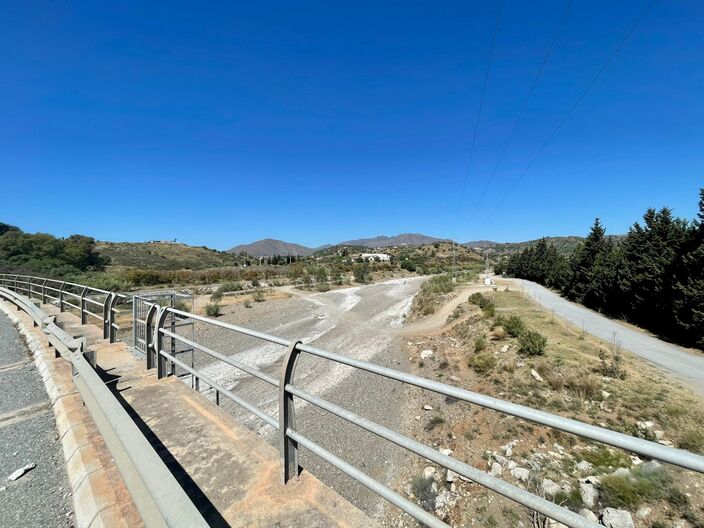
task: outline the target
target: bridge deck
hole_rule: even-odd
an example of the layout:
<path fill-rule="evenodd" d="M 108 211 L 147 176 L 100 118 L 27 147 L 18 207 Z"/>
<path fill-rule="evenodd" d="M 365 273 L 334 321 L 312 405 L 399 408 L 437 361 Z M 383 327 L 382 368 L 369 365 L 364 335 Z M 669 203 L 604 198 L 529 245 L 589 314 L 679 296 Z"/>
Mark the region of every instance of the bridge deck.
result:
<path fill-rule="evenodd" d="M 110 344 L 100 338 L 100 330 L 93 325 L 79 325 L 77 317 L 64 313 L 57 320 L 71 335 L 85 335 L 90 347 L 96 350 L 99 371 L 116 395 L 208 521 L 212 526 L 351 527 L 371 526 L 375 524 L 362 512 L 304 470 L 298 481 L 282 486 L 280 478 L 279 452 L 253 432 L 238 423 L 213 403 L 174 377 L 157 380 L 155 370 L 146 371 L 145 362 L 134 357 L 123 343 Z M 52 306 L 42 306 L 47 313 L 53 313 Z"/>

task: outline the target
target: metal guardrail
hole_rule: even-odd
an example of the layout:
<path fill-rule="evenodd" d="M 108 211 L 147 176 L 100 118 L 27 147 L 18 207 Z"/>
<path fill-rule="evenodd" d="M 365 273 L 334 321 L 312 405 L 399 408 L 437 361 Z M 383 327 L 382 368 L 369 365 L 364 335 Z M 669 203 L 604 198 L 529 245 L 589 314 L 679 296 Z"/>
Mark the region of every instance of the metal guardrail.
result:
<path fill-rule="evenodd" d="M 573 528 L 595 528 L 599 525 L 565 508 L 440 452 L 400 433 L 396 432 L 297 387 L 294 381 L 297 359 L 303 353 L 358 369 L 533 422 L 688 469 L 704 474 L 704 457 L 688 452 L 520 405 L 367 362 L 347 357 L 311 346 L 168 307 L 152 306 L 147 315 L 147 368 L 157 368 L 158 378 L 169 376 L 174 364 L 214 389 L 218 405 L 222 395 L 238 404 L 278 431 L 283 483 L 299 474 L 298 449 L 304 447 L 398 507 L 422 523 L 433 528 L 448 527 L 444 522 L 383 484 L 375 480 L 301 434 L 296 428 L 294 397 L 301 399 L 382 438 L 425 458 L 531 509 Z M 169 313 L 212 325 L 287 348 L 278 380 L 253 367 L 169 330 L 163 326 Z M 176 340 L 263 381 L 278 390 L 278 419 L 271 416 L 191 366 L 165 351 L 165 339 Z"/>
<path fill-rule="evenodd" d="M 190 528 L 208 526 L 201 514 L 135 423 L 101 379 L 84 355 L 84 339 L 76 340 L 52 322 L 54 317 L 47 316 L 28 298 L 5 287 L 0 287 L 0 298 L 5 298 L 30 315 L 35 323 L 41 325 L 58 355 L 71 362 L 73 381 L 112 455 L 114 461 L 121 473 L 145 526 Z"/>
<path fill-rule="evenodd" d="M 121 294 L 70 282 L 47 278 L 27 275 L 5 274 L 0 274 L 0 285 L 31 298 L 41 299 L 42 304 L 53 301 L 58 307 L 60 312 L 64 312 L 67 308 L 76 310 L 80 313 L 81 324 L 85 324 L 90 320 L 102 326 L 103 337 L 115 343 L 120 328 L 116 321 L 117 309 L 117 303 L 126 301 L 128 297 Z"/>

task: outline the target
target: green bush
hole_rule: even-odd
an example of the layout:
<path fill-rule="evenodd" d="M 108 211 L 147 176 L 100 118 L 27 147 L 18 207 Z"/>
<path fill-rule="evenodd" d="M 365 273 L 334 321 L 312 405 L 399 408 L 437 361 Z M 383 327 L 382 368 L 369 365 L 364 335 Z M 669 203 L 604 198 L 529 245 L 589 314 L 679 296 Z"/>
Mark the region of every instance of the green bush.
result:
<path fill-rule="evenodd" d="M 434 415 L 427 423 L 424 428 L 429 431 L 432 430 L 438 426 L 445 423 L 445 418 L 440 415 Z"/>
<path fill-rule="evenodd" d="M 264 295 L 262 289 L 259 288 L 255 289 L 255 290 L 253 294 L 253 298 L 255 302 L 264 302 Z"/>
<path fill-rule="evenodd" d="M 480 336 L 476 338 L 474 342 L 475 352 L 481 352 L 486 346 L 486 339 L 482 336 Z"/>
<path fill-rule="evenodd" d="M 432 512 L 434 510 L 437 493 L 433 488 L 433 479 L 429 479 L 422 475 L 418 475 L 413 480 L 411 486 L 412 493 L 416 498 L 421 507 L 428 511 Z"/>
<path fill-rule="evenodd" d="M 215 303 L 209 303 L 205 305 L 205 312 L 208 317 L 217 317 L 222 314 L 221 313 L 220 308 L 221 310 L 221 305 L 217 302 L 213 302 Z"/>
<path fill-rule="evenodd" d="M 212 294 L 211 293 L 210 300 L 214 302 L 218 302 L 222 300 L 224 295 L 222 291 L 220 289 L 216 289 Z"/>
<path fill-rule="evenodd" d="M 496 357 L 492 354 L 488 352 L 482 352 L 472 357 L 470 361 L 470 365 L 477 373 L 482 374 L 486 374 L 491 370 L 497 365 L 497 361 Z"/>
<path fill-rule="evenodd" d="M 581 457 L 586 461 L 598 468 L 611 468 L 630 467 L 632 463 L 630 459 L 625 453 L 604 447 L 600 447 L 594 450 L 583 450 L 581 453 Z"/>
<path fill-rule="evenodd" d="M 235 281 L 225 281 L 219 286 L 218 291 L 224 294 L 224 293 L 243 290 L 243 286 L 241 282 Z"/>
<path fill-rule="evenodd" d="M 502 317 L 502 325 L 509 335 L 513 337 L 519 337 L 526 329 L 525 324 L 521 318 L 515 315 L 511 315 L 504 321 Z"/>
<path fill-rule="evenodd" d="M 544 354 L 547 343 L 547 338 L 538 332 L 532 331 L 524 331 L 519 337 L 519 351 L 528 355 L 533 356 Z"/>
<path fill-rule="evenodd" d="M 600 489 L 601 503 L 611 507 L 623 507 L 633 509 L 637 508 L 642 502 L 658 500 L 669 497 L 671 490 L 672 480 L 668 473 L 662 468 L 652 469 L 645 469 L 641 466 L 631 470 L 631 475 L 626 476 L 606 475 L 601 477 Z"/>

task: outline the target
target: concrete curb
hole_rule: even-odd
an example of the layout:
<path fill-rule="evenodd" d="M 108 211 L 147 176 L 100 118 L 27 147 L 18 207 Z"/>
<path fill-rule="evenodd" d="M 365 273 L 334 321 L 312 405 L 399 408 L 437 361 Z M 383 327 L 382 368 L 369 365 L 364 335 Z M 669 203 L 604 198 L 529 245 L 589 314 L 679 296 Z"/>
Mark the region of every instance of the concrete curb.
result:
<path fill-rule="evenodd" d="M 109 452 L 103 442 L 73 383 L 70 363 L 60 358 L 55 358 L 47 339 L 39 328 L 34 328 L 31 319 L 22 312 L 14 311 L 14 305 L 0 300 L 0 308 L 17 327 L 32 353 L 36 367 L 44 383 L 54 414 L 58 433 L 63 449 L 68 477 L 72 492 L 76 528 L 119 527 L 134 526 L 134 519 L 128 523 L 115 491 L 116 487 L 125 487 L 124 482 L 116 486 L 115 475 L 119 473 L 109 457 Z M 101 456 L 101 452 L 108 452 L 108 456 Z"/>

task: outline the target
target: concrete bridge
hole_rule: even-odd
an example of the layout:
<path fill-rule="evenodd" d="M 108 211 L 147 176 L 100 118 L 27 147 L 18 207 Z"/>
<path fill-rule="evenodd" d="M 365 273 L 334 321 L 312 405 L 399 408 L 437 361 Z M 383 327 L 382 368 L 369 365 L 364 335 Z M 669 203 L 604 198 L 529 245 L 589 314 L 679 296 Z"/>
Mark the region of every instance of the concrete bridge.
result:
<path fill-rule="evenodd" d="M 374 521 L 299 465 L 299 450 L 307 450 L 393 504 L 425 526 L 446 527 L 445 522 L 304 435 L 296 426 L 296 402 L 305 402 L 374 434 L 382 442 L 391 442 L 569 527 L 595 527 L 597 523 L 308 392 L 295 382 L 296 367 L 303 354 L 448 396 L 692 470 L 704 473 L 704 457 L 462 389 L 329 351 L 190 313 L 172 297 L 170 301 L 129 296 L 43 278 L 0 274 L 0 308 L 18 324 L 28 342 L 50 398 L 65 458 L 77 526 L 374 526 Z M 195 321 L 285 348 L 286 352 L 278 377 L 212 349 L 183 330 Z M 271 387 L 278 395 L 278 416 L 271 416 L 202 372 L 190 358 L 196 352 L 208 355 Z M 278 434 L 278 450 L 236 420 L 219 405 L 224 399 L 234 402 Z"/>

